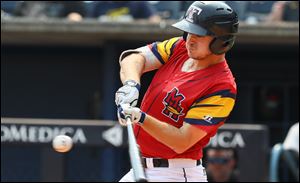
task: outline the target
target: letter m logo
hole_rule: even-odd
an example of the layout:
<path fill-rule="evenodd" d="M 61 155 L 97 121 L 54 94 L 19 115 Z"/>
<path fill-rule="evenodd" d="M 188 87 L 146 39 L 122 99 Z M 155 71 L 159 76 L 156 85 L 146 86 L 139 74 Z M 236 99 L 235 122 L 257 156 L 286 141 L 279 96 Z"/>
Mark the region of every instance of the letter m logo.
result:
<path fill-rule="evenodd" d="M 163 103 L 165 107 L 162 112 L 165 115 L 170 118 L 174 121 L 177 122 L 180 116 L 185 115 L 181 113 L 183 110 L 183 106 L 182 108 L 181 103 L 185 98 L 185 96 L 184 95 L 179 93 L 179 91 L 176 87 L 171 90 L 173 91 L 168 92 L 166 97 L 164 99 Z"/>

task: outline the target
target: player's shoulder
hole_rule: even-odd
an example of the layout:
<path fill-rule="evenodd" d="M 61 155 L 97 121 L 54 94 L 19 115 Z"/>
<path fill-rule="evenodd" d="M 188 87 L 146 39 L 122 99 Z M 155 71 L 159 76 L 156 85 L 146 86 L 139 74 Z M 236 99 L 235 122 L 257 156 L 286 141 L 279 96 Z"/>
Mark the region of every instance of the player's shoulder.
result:
<path fill-rule="evenodd" d="M 155 42 L 149 45 L 148 46 L 152 52 L 162 64 L 163 64 L 167 63 L 175 51 L 176 53 L 178 49 L 182 44 L 182 38 L 180 37 L 173 37 L 160 42 L 160 41 Z"/>
<path fill-rule="evenodd" d="M 228 65 L 226 60 L 222 63 L 223 67 L 215 78 L 215 82 L 214 82 L 216 86 L 223 88 L 233 88 L 231 89 L 236 90 L 236 85 L 235 78 Z"/>
<path fill-rule="evenodd" d="M 208 95 L 215 94 L 226 94 L 224 95 L 231 94 L 229 95 L 235 96 L 237 93 L 237 86 L 234 80 L 234 78 L 228 77 L 224 76 L 226 77 L 220 77 L 219 79 L 215 79 L 215 81 L 210 83 L 212 84 L 207 92 Z M 236 97 L 232 97 L 234 98 Z"/>
<path fill-rule="evenodd" d="M 172 37 L 161 42 L 161 43 L 168 44 L 172 45 L 173 47 L 176 46 L 180 45 L 184 42 L 185 42 L 182 36 L 178 37 Z"/>
<path fill-rule="evenodd" d="M 182 36 L 180 37 L 174 37 L 169 40 L 172 40 L 174 42 L 175 46 L 180 46 L 185 45 L 185 41 Z"/>
<path fill-rule="evenodd" d="M 166 40 L 171 41 L 173 40 L 173 42 L 175 42 L 183 40 L 183 37 L 181 36 L 177 36 L 179 37 L 172 37 Z"/>
<path fill-rule="evenodd" d="M 172 53 L 175 52 L 177 52 L 177 54 L 180 53 L 186 49 L 185 45 L 185 41 L 182 36 L 180 37 L 174 37 L 168 40 L 168 43 L 169 41 L 172 45 L 171 47 Z"/>

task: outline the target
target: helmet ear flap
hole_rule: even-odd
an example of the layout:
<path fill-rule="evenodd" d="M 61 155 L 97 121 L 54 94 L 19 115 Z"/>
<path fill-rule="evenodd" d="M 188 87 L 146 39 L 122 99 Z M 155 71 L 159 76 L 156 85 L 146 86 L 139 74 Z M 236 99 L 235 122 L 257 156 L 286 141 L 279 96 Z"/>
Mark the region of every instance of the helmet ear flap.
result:
<path fill-rule="evenodd" d="M 209 46 L 210 49 L 213 54 L 219 55 L 224 53 L 231 49 L 234 44 L 235 38 L 234 36 L 223 36 L 221 37 L 217 37 L 212 40 Z"/>

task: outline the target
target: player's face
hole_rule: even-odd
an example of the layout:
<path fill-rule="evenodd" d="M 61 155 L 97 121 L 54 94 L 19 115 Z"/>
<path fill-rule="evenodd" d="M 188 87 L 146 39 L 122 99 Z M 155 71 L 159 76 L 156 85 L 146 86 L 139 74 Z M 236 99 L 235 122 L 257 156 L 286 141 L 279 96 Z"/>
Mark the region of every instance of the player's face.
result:
<path fill-rule="evenodd" d="M 193 34 L 189 33 L 186 40 L 186 46 L 188 53 L 189 57 L 196 60 L 200 60 L 212 54 L 209 48 L 209 46 L 211 42 L 213 39 L 213 37 L 209 36 L 200 36 Z"/>

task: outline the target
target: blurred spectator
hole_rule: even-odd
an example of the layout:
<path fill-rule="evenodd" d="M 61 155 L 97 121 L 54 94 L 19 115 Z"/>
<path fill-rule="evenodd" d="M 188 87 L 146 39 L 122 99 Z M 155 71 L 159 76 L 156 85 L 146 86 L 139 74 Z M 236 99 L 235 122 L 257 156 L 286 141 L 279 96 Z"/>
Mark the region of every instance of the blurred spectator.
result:
<path fill-rule="evenodd" d="M 61 1 L 22 1 L 17 4 L 17 6 L 15 12 L 16 17 L 17 16 L 31 17 L 40 18 L 67 18 L 68 20 L 75 21 L 80 21 L 85 15 L 85 10 L 84 5 L 82 1 L 66 1 L 68 2 Z"/>
<path fill-rule="evenodd" d="M 18 1 L 1 1 L 1 11 L 2 13 L 6 13 L 8 15 L 12 15 L 16 7 L 16 5 Z"/>
<path fill-rule="evenodd" d="M 288 21 L 299 21 L 299 1 L 277 1 L 273 6 L 272 8 L 272 12 L 270 13 L 268 17 L 267 22 L 271 22 Z"/>
<path fill-rule="evenodd" d="M 154 8 L 149 2 L 145 1 L 94 1 L 96 2 L 92 2 L 91 8 L 88 12 L 88 17 L 98 18 L 103 21 L 115 21 L 113 20 L 122 21 L 131 21 L 135 19 L 147 19 L 151 22 L 155 22 L 156 23 L 160 21 L 161 20 L 160 16 L 155 13 L 157 13 Z"/>
<path fill-rule="evenodd" d="M 159 16 L 163 19 L 176 19 L 176 20 L 181 18 L 182 15 L 183 17 L 184 11 L 181 12 L 181 8 L 182 2 L 180 1 L 150 1 L 150 4 L 152 4 L 157 12 L 158 12 Z"/>
<path fill-rule="evenodd" d="M 206 168 L 208 180 L 208 182 L 238 182 L 238 173 L 236 168 L 237 166 L 237 154 L 235 150 L 231 148 L 209 148 L 207 149 L 206 150 L 206 157 L 205 155 L 206 163 Z"/>
<path fill-rule="evenodd" d="M 247 1 L 245 12 L 245 19 L 246 23 L 251 24 L 255 24 L 259 22 L 265 22 L 272 9 L 273 4 L 277 1 L 249 1 L 248 3 Z"/>
<path fill-rule="evenodd" d="M 47 2 L 31 1 L 19 1 L 17 4 L 16 8 L 14 12 L 14 13 L 16 16 L 31 17 L 40 18 L 44 18 L 47 16 L 46 9 Z"/>
<path fill-rule="evenodd" d="M 54 14 L 55 17 L 66 18 L 69 20 L 74 21 L 78 21 L 82 20 L 82 18 L 86 16 L 86 12 L 84 4 L 82 1 L 65 1 L 67 2 L 61 1 L 53 1 L 55 2 L 51 2 L 50 7 L 52 7 L 54 9 L 56 8 L 60 10 L 57 14 Z"/>

